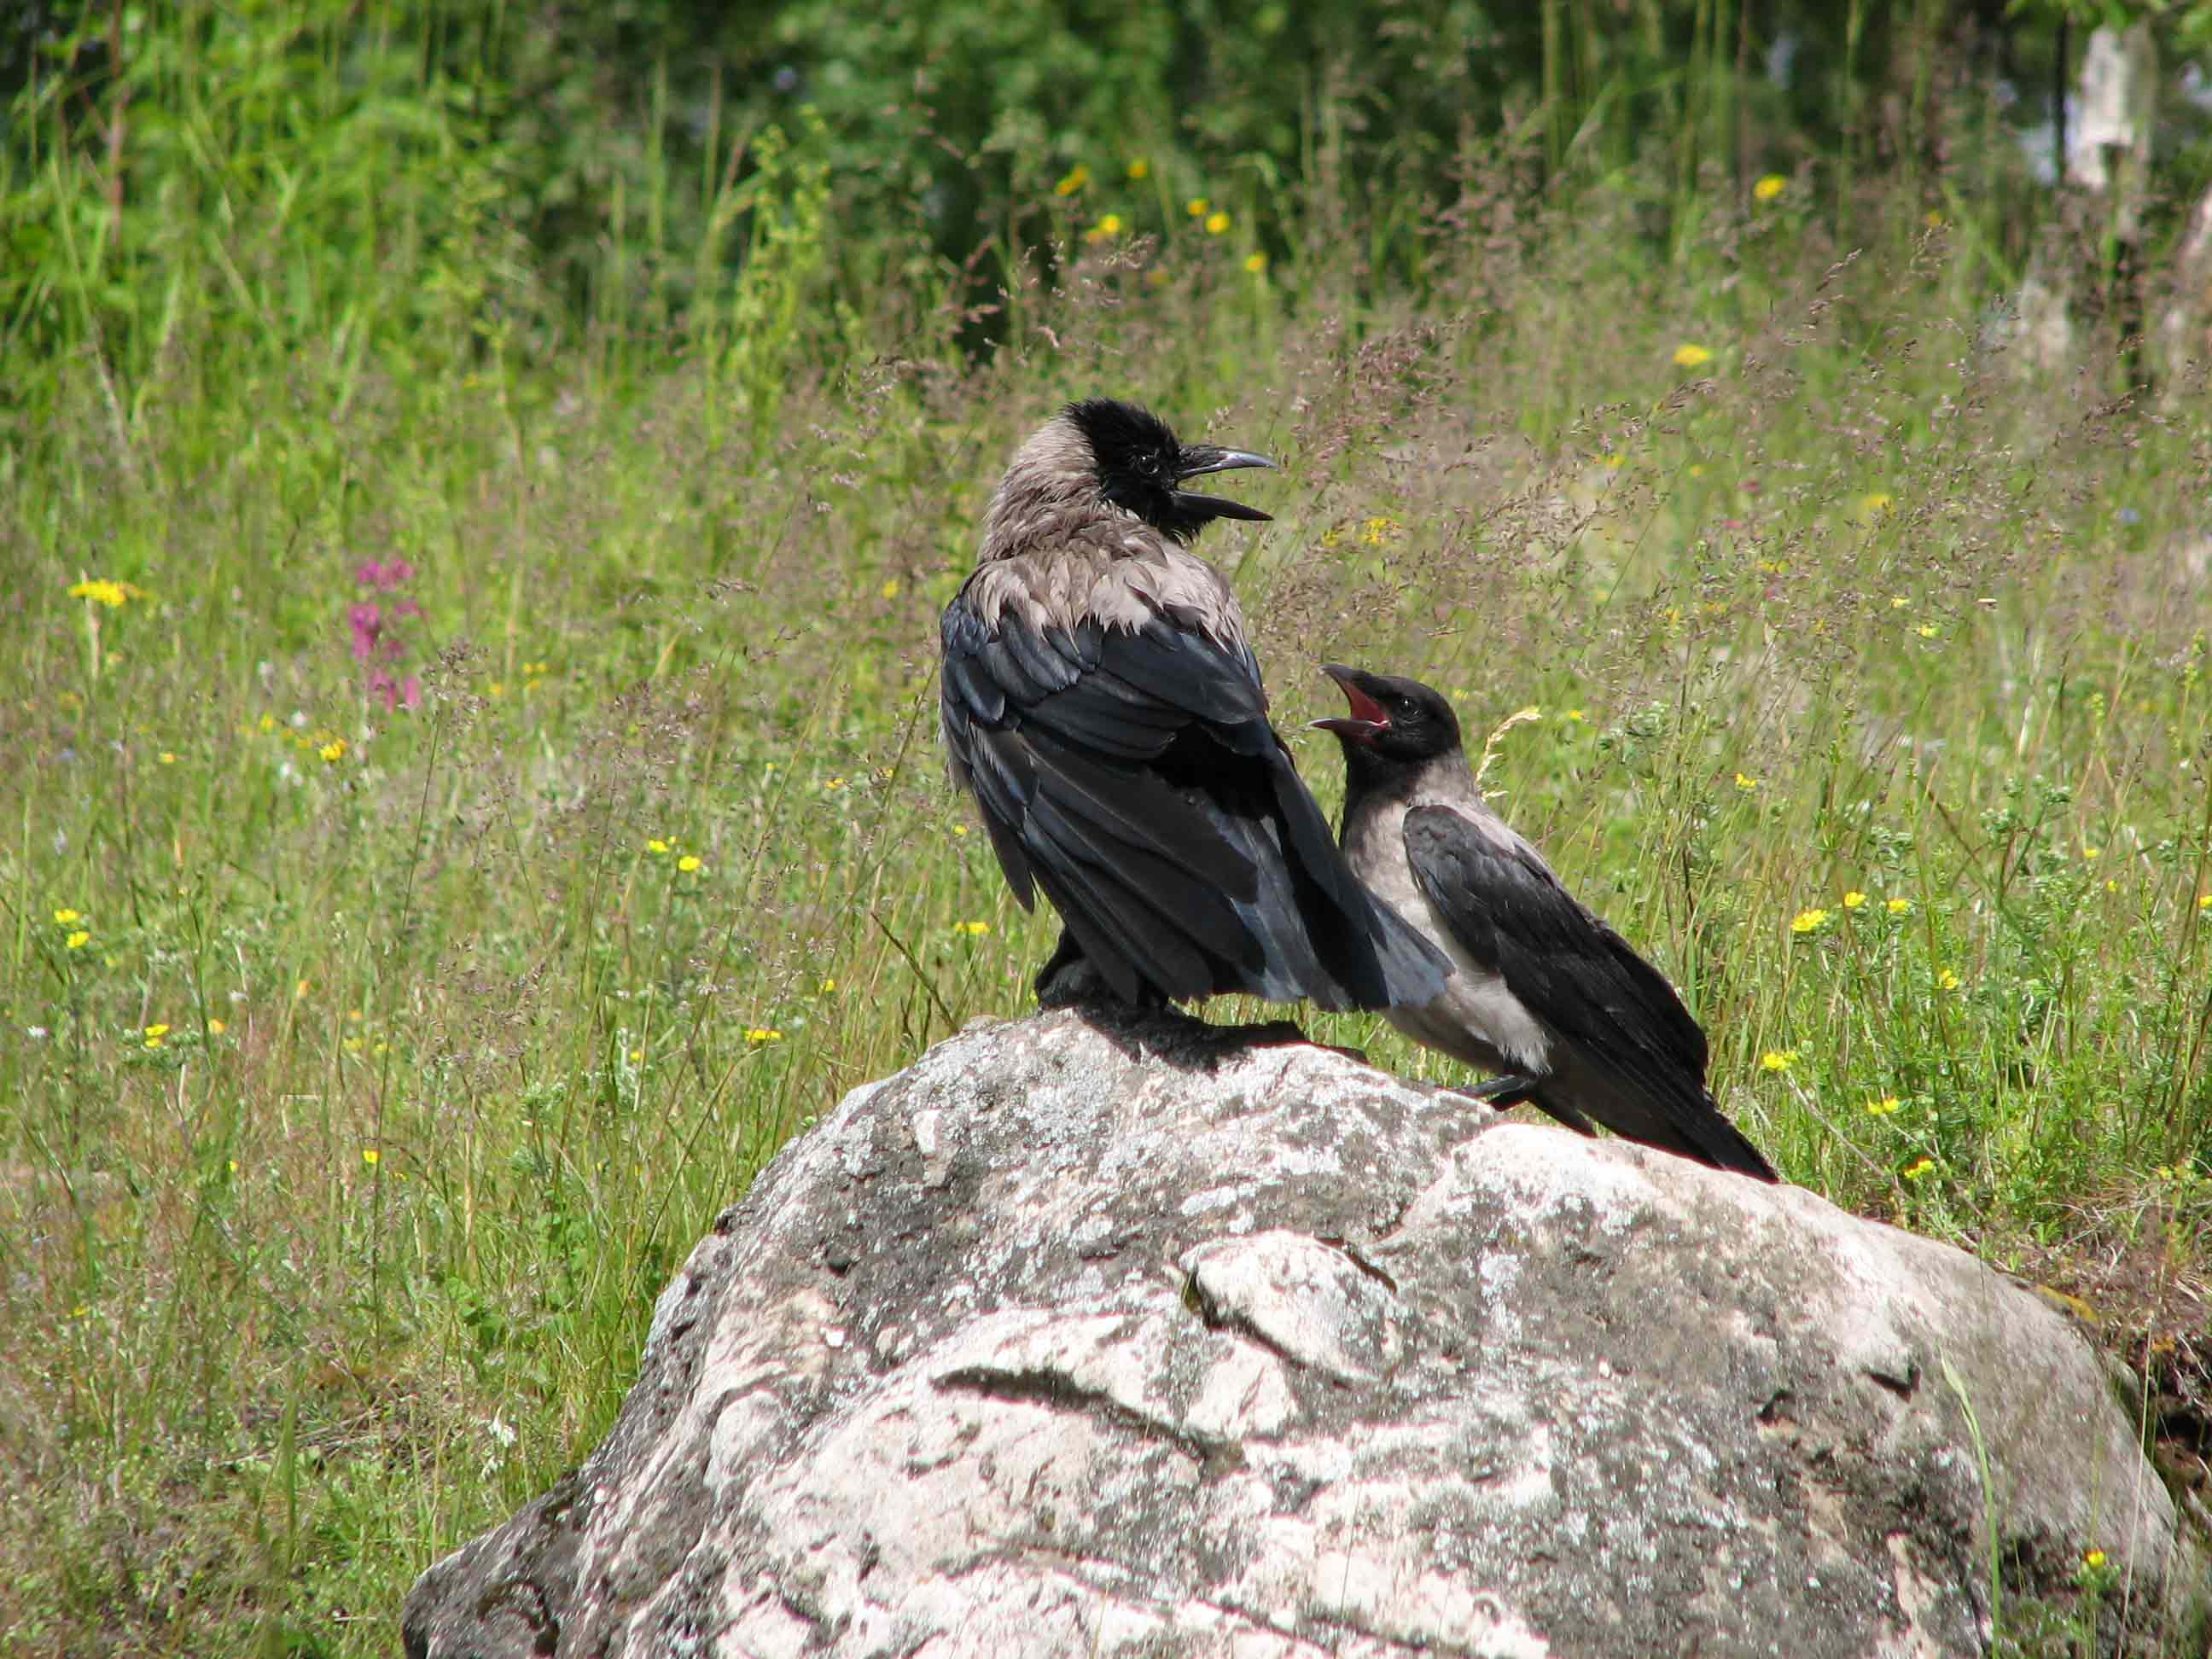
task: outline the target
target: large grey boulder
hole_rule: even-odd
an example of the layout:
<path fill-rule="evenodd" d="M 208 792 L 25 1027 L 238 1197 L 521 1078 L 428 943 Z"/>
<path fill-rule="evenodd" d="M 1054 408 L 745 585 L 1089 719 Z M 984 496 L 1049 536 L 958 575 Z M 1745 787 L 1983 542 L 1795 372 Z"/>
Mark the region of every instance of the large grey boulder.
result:
<path fill-rule="evenodd" d="M 423 1574 L 405 1609 L 410 1655 L 1975 1655 L 2024 1618 L 2093 1619 L 2131 1652 L 2202 1651 L 2205 1559 L 2143 1455 L 2123 1386 L 2059 1312 L 1960 1251 L 1846 1215 L 1817 1197 L 1511 1118 L 1304 1043 L 1259 1046 L 1174 1018 L 1106 1030 L 1066 1012 L 963 1031 L 893 1079 L 856 1091 L 720 1218 L 659 1300 L 635 1386 L 608 1439 L 557 1488 Z M 2090 1548 L 2110 1583 L 2094 1611 L 2069 1601 Z"/>

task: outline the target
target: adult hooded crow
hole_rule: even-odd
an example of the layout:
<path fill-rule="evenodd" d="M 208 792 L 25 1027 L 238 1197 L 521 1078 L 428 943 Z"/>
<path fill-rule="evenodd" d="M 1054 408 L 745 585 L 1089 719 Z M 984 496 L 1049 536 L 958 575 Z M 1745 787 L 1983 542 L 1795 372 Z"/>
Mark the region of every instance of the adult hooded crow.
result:
<path fill-rule="evenodd" d="M 1662 975 L 1566 890 L 1538 853 L 1488 805 L 1465 758 L 1458 721 L 1445 698 L 1422 683 L 1328 665 L 1350 704 L 1347 716 L 1314 722 L 1339 737 L 1348 769 L 1341 843 L 1355 872 L 1453 957 L 1455 970 L 1443 995 L 1425 1006 L 1392 1008 L 1386 1017 L 1414 1040 L 1502 1077 L 1472 1091 L 1502 1106 L 1528 1101 L 1569 1126 L 1592 1134 L 1593 1121 L 1632 1139 L 1767 1182 L 1778 1179 L 1765 1158 L 1723 1115 L 1706 1088 L 1707 1040 Z"/>
<path fill-rule="evenodd" d="M 942 617 L 941 720 L 954 779 L 974 794 L 1006 877 L 1025 908 L 1041 887 L 1066 924 L 1058 951 L 1037 978 L 1039 996 L 1071 994 L 1076 962 L 1086 960 L 1116 999 L 1137 1005 L 1236 992 L 1342 1008 L 1428 1003 L 1442 992 L 1449 964 L 1401 919 L 1375 902 L 1353 876 L 1274 729 L 1239 605 L 1222 576 L 1182 546 L 1214 518 L 1265 520 L 1267 513 L 1187 489 L 1193 477 L 1272 463 L 1246 452 L 1181 442 L 1159 418 L 1133 404 L 1101 398 L 1071 404 L 1020 447 L 987 510 L 977 568 Z"/>

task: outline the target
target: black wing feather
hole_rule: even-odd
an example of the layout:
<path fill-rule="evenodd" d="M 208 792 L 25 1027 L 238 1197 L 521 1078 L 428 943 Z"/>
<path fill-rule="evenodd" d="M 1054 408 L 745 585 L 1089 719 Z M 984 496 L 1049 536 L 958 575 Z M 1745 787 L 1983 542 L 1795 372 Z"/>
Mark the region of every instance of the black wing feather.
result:
<path fill-rule="evenodd" d="M 1039 627 L 1009 611 L 987 627 L 963 592 L 943 617 L 942 718 L 957 778 L 974 792 L 1002 866 L 1021 902 L 1039 885 L 1115 992 L 1134 1001 L 1146 991 L 1177 1000 L 1237 990 L 1280 1000 L 1309 996 L 1332 1008 L 1428 1001 L 1440 993 L 1448 967 L 1437 952 L 1352 878 L 1266 714 L 1266 698 L 1252 654 L 1157 616 L 1139 629 Z"/>
<path fill-rule="evenodd" d="M 1570 1065 L 1595 1076 L 1599 1087 L 1577 1090 L 1568 1109 L 1578 1107 L 1615 1132 L 1729 1169 L 1774 1180 L 1771 1167 L 1721 1113 L 1704 1085 L 1710 1055 L 1705 1035 L 1662 974 L 1571 895 L 1532 848 L 1515 836 L 1492 836 L 1449 806 L 1428 805 L 1407 811 L 1402 836 L 1414 879 L 1471 959 L 1501 974 L 1509 989 L 1561 1038 L 1571 1051 Z"/>

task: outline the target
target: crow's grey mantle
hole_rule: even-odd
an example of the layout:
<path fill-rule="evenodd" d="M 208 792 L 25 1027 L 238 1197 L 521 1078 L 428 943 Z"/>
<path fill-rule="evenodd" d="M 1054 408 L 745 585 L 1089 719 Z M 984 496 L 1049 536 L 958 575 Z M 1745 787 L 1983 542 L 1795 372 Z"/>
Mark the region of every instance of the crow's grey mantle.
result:
<path fill-rule="evenodd" d="M 607 1441 L 553 1491 L 423 1574 L 405 1608 L 410 1655 L 1978 1655 L 1991 1638 L 1992 1524 L 2006 1631 L 2087 1616 L 2074 1588 L 2086 1550 L 2103 1550 L 2105 1642 L 2177 1654 L 2203 1637 L 2204 1559 L 2141 1452 L 2120 1382 L 2087 1342 L 2040 1298 L 1957 1250 L 1848 1216 L 1817 1197 L 1506 1117 L 1304 1043 L 1255 1047 L 1177 1019 L 1105 1030 L 1064 1011 L 966 1030 L 894 1078 L 856 1091 L 723 1216 L 659 1300 L 635 1386 Z"/>

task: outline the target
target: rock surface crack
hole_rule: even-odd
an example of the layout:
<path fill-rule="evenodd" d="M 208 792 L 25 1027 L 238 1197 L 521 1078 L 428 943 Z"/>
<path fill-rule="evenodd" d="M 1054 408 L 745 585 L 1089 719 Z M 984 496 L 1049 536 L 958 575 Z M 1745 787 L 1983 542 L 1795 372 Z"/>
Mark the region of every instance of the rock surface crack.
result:
<path fill-rule="evenodd" d="M 994 1399 L 1044 1406 L 1054 1409 L 1086 1414 L 1172 1447 L 1200 1465 L 1243 1462 L 1242 1451 L 1234 1441 L 1202 1433 L 1136 1408 L 1105 1391 L 1085 1386 L 1064 1372 L 1044 1367 L 1005 1368 L 975 1364 L 946 1371 L 935 1379 L 937 1388 Z"/>

